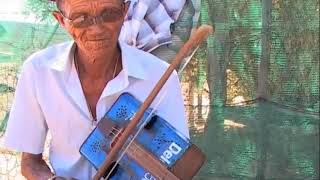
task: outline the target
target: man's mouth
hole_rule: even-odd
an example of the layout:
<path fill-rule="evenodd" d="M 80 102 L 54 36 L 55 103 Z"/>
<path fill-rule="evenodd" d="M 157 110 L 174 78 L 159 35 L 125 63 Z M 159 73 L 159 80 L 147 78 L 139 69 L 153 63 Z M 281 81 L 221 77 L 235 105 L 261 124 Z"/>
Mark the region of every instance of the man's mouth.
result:
<path fill-rule="evenodd" d="M 108 47 L 111 43 L 111 39 L 109 38 L 97 38 L 93 39 L 88 39 L 86 43 L 87 48 L 92 49 L 92 50 L 95 49 L 99 49 Z"/>
<path fill-rule="evenodd" d="M 106 41 L 111 39 L 107 37 L 105 38 L 98 38 L 88 39 L 88 41 Z"/>

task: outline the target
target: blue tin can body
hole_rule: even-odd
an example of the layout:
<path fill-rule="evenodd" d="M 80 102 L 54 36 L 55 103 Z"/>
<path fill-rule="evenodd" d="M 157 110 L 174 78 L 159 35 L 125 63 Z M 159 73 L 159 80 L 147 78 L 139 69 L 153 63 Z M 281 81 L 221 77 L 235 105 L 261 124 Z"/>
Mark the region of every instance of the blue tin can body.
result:
<path fill-rule="evenodd" d="M 170 168 L 174 165 L 176 161 L 180 159 L 191 144 L 189 140 L 185 137 L 166 121 L 155 113 L 150 107 L 144 114 L 136 128 L 136 131 L 139 131 L 135 140 L 162 163 L 165 167 Z M 113 139 L 112 135 L 116 134 L 119 129 L 125 127 L 137 111 L 141 105 L 141 103 L 129 93 L 122 93 L 117 100 L 105 115 L 106 118 L 101 120 L 96 127 L 84 142 L 80 148 L 80 152 L 96 169 L 100 168 L 104 160 L 108 157 L 107 153 L 111 146 Z M 110 179 L 155 179 L 143 166 L 131 159 L 126 154 L 120 159 L 118 169 Z M 107 120 L 112 121 L 112 123 L 116 124 L 118 129 L 109 133 L 99 127 L 99 123 Z M 128 143 L 133 137 L 131 136 L 126 143 Z M 140 131 L 138 129 L 142 127 Z"/>

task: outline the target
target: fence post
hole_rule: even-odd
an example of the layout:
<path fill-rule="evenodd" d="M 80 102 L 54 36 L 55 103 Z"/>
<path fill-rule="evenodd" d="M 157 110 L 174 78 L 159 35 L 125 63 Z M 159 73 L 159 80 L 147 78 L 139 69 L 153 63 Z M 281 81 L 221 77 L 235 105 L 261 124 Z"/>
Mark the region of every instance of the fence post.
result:
<path fill-rule="evenodd" d="M 272 32 L 271 34 L 272 10 L 272 1 L 270 0 L 262 0 L 262 30 L 261 35 L 262 45 L 261 58 L 259 66 L 258 76 L 258 80 L 257 97 L 260 98 L 268 99 L 268 77 L 269 69 L 270 57 L 272 42 L 271 43 L 271 38 Z"/>

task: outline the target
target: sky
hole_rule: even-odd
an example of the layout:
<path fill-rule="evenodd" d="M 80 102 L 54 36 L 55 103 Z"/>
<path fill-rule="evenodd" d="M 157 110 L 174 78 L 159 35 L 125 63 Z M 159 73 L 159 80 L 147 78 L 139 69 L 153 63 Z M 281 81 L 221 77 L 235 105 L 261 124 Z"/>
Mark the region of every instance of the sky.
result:
<path fill-rule="evenodd" d="M 25 3 L 26 0 L 0 0 L 1 3 L 2 1 L 0 8 L 0 21 L 8 21 L 27 22 L 33 22 L 34 20 L 35 19 L 31 15 L 27 17 L 25 16 L 27 15 L 22 15 L 22 13 Z"/>
<path fill-rule="evenodd" d="M 1 13 L 10 12 L 15 12 L 16 10 L 16 12 L 21 10 L 24 4 L 25 0 L 9 0 L 11 1 L 4 0 L 0 0 L 1 3 L 1 1 L 5 2 L 5 1 L 7 2 L 3 4 L 0 7 L 0 11 Z"/>

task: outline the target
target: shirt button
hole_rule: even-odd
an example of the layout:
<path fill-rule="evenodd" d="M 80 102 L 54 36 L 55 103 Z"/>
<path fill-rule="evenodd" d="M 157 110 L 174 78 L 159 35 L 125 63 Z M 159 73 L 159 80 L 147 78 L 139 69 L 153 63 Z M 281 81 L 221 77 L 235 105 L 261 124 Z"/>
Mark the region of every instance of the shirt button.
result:
<path fill-rule="evenodd" d="M 92 121 L 91 126 L 92 131 L 97 125 L 98 122 L 96 121 Z"/>

